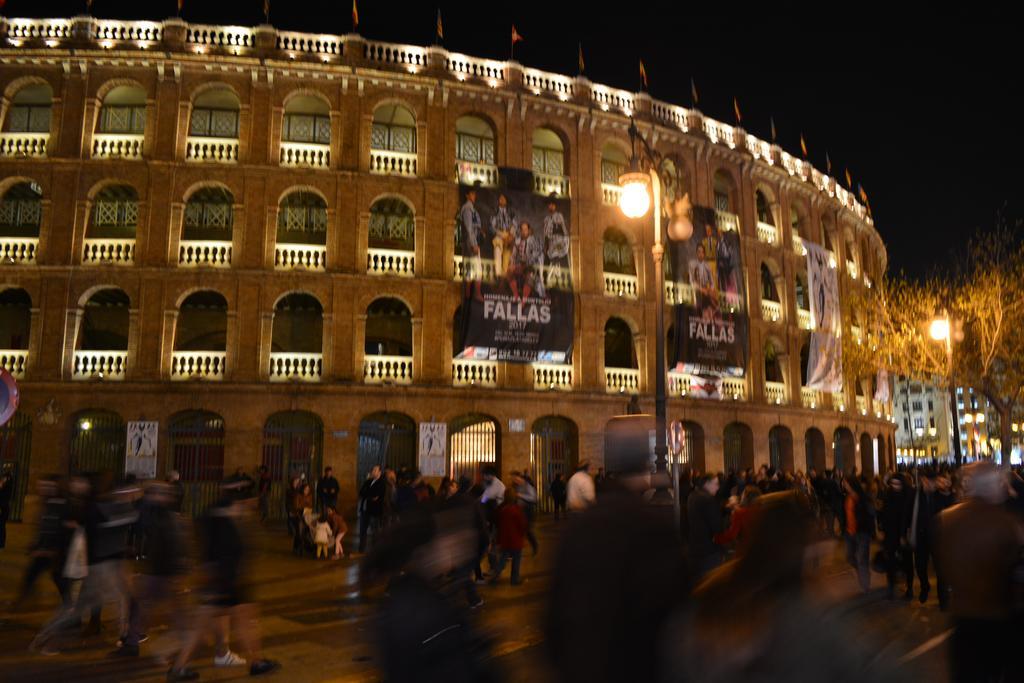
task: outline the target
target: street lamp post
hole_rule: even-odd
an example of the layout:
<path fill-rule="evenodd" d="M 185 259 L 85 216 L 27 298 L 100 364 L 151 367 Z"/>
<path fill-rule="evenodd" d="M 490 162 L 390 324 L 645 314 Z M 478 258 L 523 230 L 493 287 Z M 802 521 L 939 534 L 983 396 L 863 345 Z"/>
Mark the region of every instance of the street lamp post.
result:
<path fill-rule="evenodd" d="M 953 378 L 953 337 L 954 333 L 952 321 L 948 313 L 932 320 L 929 327 L 929 334 L 934 341 L 943 341 L 945 345 L 946 355 L 947 380 L 950 406 L 951 424 L 953 431 L 952 439 L 955 464 L 959 466 L 962 462 L 958 414 L 956 404 L 956 393 Z"/>
<path fill-rule="evenodd" d="M 664 244 L 662 226 L 663 201 L 662 196 L 662 183 L 658 168 L 659 156 L 638 132 L 635 121 L 631 121 L 629 132 L 632 149 L 629 171 L 620 177 L 619 182 L 621 187 L 620 208 L 628 218 L 642 218 L 653 205 L 654 241 L 652 252 L 654 267 L 656 310 L 656 345 L 655 418 L 655 467 L 657 475 L 665 475 L 667 471 L 666 416 L 666 380 L 664 302 L 665 292 L 663 273 Z M 688 239 L 694 229 L 688 215 L 689 201 L 688 196 L 678 201 L 671 208 L 671 221 L 669 231 L 674 239 Z M 668 497 L 668 489 L 664 481 L 664 476 L 658 476 L 655 497 Z"/>

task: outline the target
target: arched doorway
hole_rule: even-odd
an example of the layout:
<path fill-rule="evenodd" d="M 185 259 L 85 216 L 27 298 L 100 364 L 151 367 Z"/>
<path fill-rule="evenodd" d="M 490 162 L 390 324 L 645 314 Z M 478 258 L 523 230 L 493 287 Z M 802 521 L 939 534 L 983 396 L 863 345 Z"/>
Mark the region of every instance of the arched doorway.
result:
<path fill-rule="evenodd" d="M 500 473 L 500 425 L 494 418 L 480 414 L 466 414 L 452 419 L 448 425 L 448 474 L 456 479 L 465 476 L 474 481 L 483 467 L 494 466 Z"/>
<path fill-rule="evenodd" d="M 405 414 L 393 412 L 377 412 L 362 418 L 359 428 L 356 489 L 360 487 L 375 464 L 385 469 L 392 469 L 396 471 L 403 469 L 412 469 L 416 467 L 417 431 L 415 420 Z"/>
<path fill-rule="evenodd" d="M 208 411 L 195 410 L 180 413 L 170 418 L 168 429 L 172 466 L 179 474 L 185 489 L 183 511 L 194 516 L 200 516 L 209 505 L 217 500 L 220 484 L 223 478 L 225 428 L 223 419 L 219 414 Z"/>
<path fill-rule="evenodd" d="M 833 440 L 834 468 L 837 471 L 841 471 L 848 472 L 856 467 L 855 450 L 855 441 L 852 433 L 848 428 L 840 427 L 835 430 Z"/>
<path fill-rule="evenodd" d="M 768 438 L 769 442 L 769 465 L 776 470 L 790 472 L 794 471 L 793 437 L 790 429 L 782 425 L 775 425 L 769 432 Z"/>
<path fill-rule="evenodd" d="M 680 455 L 681 464 L 684 469 L 688 467 L 695 473 L 704 473 L 706 469 L 705 448 L 705 434 L 701 425 L 692 421 L 682 421 L 683 431 L 682 449 Z"/>
<path fill-rule="evenodd" d="M 808 469 L 814 469 L 819 474 L 827 469 L 826 444 L 823 433 L 816 428 L 811 427 L 805 434 L 805 455 Z"/>
<path fill-rule="evenodd" d="M 739 471 L 754 468 L 753 436 L 751 428 L 744 423 L 734 422 L 726 426 L 723 435 L 724 468 L 726 473 Z"/>
<path fill-rule="evenodd" d="M 887 450 L 887 439 L 883 434 L 879 433 L 876 438 L 876 442 L 878 446 L 879 453 L 878 458 L 879 466 L 880 470 L 885 471 L 891 470 L 892 466 L 889 461 L 890 455 Z"/>
<path fill-rule="evenodd" d="M 873 440 L 870 435 L 866 433 L 862 433 L 860 440 L 860 461 L 861 473 L 865 476 L 873 476 L 878 473 L 878 468 L 883 466 L 880 457 L 877 462 L 878 466 L 876 468 L 876 463 Z"/>
<path fill-rule="evenodd" d="M 71 474 L 96 473 L 108 472 L 119 478 L 124 476 L 126 440 L 126 424 L 120 415 L 114 412 L 105 410 L 87 410 L 77 413 L 71 421 L 70 450 L 69 466 Z"/>
<path fill-rule="evenodd" d="M 284 493 L 292 479 L 304 475 L 311 484 L 316 481 L 322 469 L 323 427 L 321 419 L 315 414 L 304 411 L 286 411 L 273 414 L 264 422 L 262 464 L 267 467 L 272 481 L 270 499 L 267 509 L 270 518 L 277 519 L 284 515 Z"/>
<path fill-rule="evenodd" d="M 31 418 L 23 412 L 18 411 L 4 424 L 0 427 L 0 472 L 10 474 L 13 478 L 13 491 L 11 495 L 10 521 L 22 521 L 24 500 L 28 485 L 31 452 L 31 437 L 32 425 Z"/>
<path fill-rule="evenodd" d="M 548 490 L 550 483 L 559 472 L 566 481 L 575 469 L 579 460 L 578 439 L 578 431 L 575 423 L 567 418 L 556 416 L 546 416 L 536 420 L 532 426 L 530 445 L 531 465 L 542 511 L 551 511 L 553 506 Z"/>

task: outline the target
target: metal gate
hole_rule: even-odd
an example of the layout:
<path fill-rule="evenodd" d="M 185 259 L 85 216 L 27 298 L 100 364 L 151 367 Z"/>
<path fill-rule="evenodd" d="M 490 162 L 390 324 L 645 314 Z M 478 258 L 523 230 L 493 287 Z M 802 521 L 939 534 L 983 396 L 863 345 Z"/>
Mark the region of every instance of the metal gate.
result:
<path fill-rule="evenodd" d="M 71 425 L 70 453 L 69 464 L 71 474 L 100 473 L 110 472 L 117 478 L 124 476 L 126 440 L 126 424 L 120 415 L 111 411 L 95 410 L 88 410 L 77 414 Z"/>
<path fill-rule="evenodd" d="M 742 448 L 742 435 L 739 427 L 735 425 L 730 425 L 725 428 L 723 442 L 724 470 L 726 474 L 739 472 L 741 468 Z"/>
<path fill-rule="evenodd" d="M 499 466 L 498 458 L 500 438 L 500 432 L 494 419 L 483 415 L 471 414 L 456 418 L 449 424 L 448 465 L 448 475 L 456 479 L 466 475 L 473 481 L 484 465 Z"/>
<path fill-rule="evenodd" d="M 356 488 L 360 487 L 374 465 L 395 470 L 416 468 L 417 437 L 416 424 L 412 418 L 400 413 L 386 413 L 380 412 L 366 417 L 360 422 L 357 467 L 357 475 Z"/>
<path fill-rule="evenodd" d="M 10 517 L 11 521 L 22 521 L 24 499 L 28 484 L 31 449 L 31 417 L 18 411 L 8 422 L 0 427 L 0 470 L 12 474 L 14 491 L 12 492 Z"/>
<path fill-rule="evenodd" d="M 566 418 L 552 416 L 539 419 L 534 423 L 530 440 L 531 448 L 530 459 L 539 499 L 541 511 L 548 512 L 553 510 L 553 503 L 550 496 L 549 487 L 556 474 L 561 473 L 565 482 L 571 476 L 578 463 L 578 434 L 575 424 Z"/>
<path fill-rule="evenodd" d="M 168 435 L 170 446 L 172 467 L 179 472 L 185 491 L 182 511 L 196 517 L 218 498 L 220 482 L 223 478 L 224 448 L 224 419 L 215 413 L 203 411 L 191 411 L 172 417 L 169 422 Z"/>
<path fill-rule="evenodd" d="M 272 481 L 268 511 L 270 517 L 274 519 L 282 518 L 285 512 L 284 494 L 293 478 L 304 476 L 312 486 L 322 469 L 323 424 L 316 414 L 303 411 L 279 412 L 269 417 L 264 425 L 262 463 L 267 468 Z"/>

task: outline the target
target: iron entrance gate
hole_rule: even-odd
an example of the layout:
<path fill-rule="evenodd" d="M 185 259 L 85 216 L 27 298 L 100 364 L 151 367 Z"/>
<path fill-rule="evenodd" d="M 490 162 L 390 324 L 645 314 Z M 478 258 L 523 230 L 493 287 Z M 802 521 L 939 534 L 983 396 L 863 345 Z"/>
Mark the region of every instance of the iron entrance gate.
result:
<path fill-rule="evenodd" d="M 117 478 L 123 477 L 125 469 L 126 424 L 119 414 L 110 411 L 90 410 L 77 414 L 71 425 L 70 457 L 69 462 L 71 474 L 96 473 L 110 472 Z"/>
<path fill-rule="evenodd" d="M 360 487 L 374 465 L 378 465 L 383 469 L 412 469 L 416 467 L 417 438 L 416 423 L 412 418 L 400 413 L 386 413 L 382 412 L 369 415 L 360 422 L 356 488 Z"/>
<path fill-rule="evenodd" d="M 22 521 L 24 498 L 28 484 L 31 449 L 31 417 L 18 411 L 8 422 L 0 427 L 0 471 L 8 472 L 13 476 L 10 517 L 11 521 Z"/>
<path fill-rule="evenodd" d="M 267 467 L 272 483 L 267 511 L 272 519 L 281 518 L 285 512 L 284 493 L 294 478 L 304 476 L 312 487 L 322 470 L 323 425 L 319 417 L 312 413 L 301 411 L 279 412 L 269 417 L 264 425 L 262 464 Z"/>
<path fill-rule="evenodd" d="M 469 414 L 456 418 L 449 424 L 448 467 L 448 474 L 456 480 L 465 475 L 473 481 L 482 468 L 488 465 L 498 467 L 499 463 L 498 457 L 500 438 L 500 433 L 494 420 L 484 415 Z"/>
<path fill-rule="evenodd" d="M 190 411 L 172 417 L 169 422 L 168 433 L 173 466 L 179 473 L 185 489 L 183 512 L 197 517 L 211 504 L 216 501 L 223 476 L 224 450 L 224 421 L 218 414 L 204 411 Z"/>
<path fill-rule="evenodd" d="M 566 418 L 552 416 L 538 419 L 534 424 L 531 433 L 531 465 L 538 494 L 541 511 L 548 512 L 553 510 L 553 502 L 550 496 L 549 487 L 556 474 L 561 473 L 564 481 L 568 480 L 576 468 L 578 461 L 578 434 L 575 424 Z"/>

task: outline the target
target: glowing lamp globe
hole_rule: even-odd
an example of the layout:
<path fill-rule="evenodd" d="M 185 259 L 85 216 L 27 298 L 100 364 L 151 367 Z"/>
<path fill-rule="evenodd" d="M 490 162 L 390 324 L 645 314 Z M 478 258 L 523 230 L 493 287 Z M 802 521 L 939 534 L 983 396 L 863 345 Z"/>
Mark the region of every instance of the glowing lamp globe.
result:
<path fill-rule="evenodd" d="M 651 200 L 648 191 L 649 180 L 646 174 L 640 173 L 626 173 L 620 177 L 619 183 L 622 189 L 619 202 L 620 208 L 627 218 L 639 218 L 645 216 L 650 207 Z"/>
<path fill-rule="evenodd" d="M 943 318 L 939 318 L 932 321 L 929 328 L 929 333 L 932 339 L 938 341 L 942 341 L 949 338 L 950 330 L 950 325 L 948 319 Z"/>

